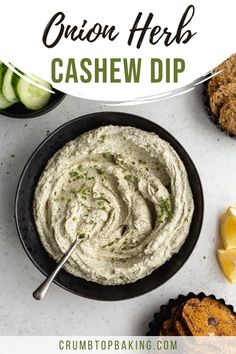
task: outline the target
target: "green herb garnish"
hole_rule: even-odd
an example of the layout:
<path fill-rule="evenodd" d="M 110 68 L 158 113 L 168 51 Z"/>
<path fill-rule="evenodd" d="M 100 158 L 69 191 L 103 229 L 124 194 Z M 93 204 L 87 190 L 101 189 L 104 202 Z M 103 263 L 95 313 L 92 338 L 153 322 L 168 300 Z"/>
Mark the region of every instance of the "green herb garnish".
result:
<path fill-rule="evenodd" d="M 97 173 L 100 175 L 104 174 L 105 172 L 105 170 L 100 168 L 96 168 Z"/>
<path fill-rule="evenodd" d="M 168 197 L 167 199 L 161 198 L 158 206 L 160 210 L 158 216 L 158 222 L 159 224 L 163 222 L 164 217 L 167 216 L 167 218 L 169 218 L 171 214 L 172 210 L 171 203 L 170 199 Z"/>

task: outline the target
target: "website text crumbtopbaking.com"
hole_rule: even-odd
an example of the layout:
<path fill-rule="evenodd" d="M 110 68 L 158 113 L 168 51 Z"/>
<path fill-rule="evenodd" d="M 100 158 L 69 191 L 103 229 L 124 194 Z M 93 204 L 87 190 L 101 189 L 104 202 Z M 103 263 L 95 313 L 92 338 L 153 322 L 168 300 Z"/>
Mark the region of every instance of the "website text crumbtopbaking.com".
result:
<path fill-rule="evenodd" d="M 107 340 L 103 339 L 99 340 L 99 339 L 85 339 L 81 340 L 58 340 L 58 349 L 62 351 L 112 351 L 110 352 L 117 351 L 140 351 L 140 352 L 168 350 L 177 351 L 177 340 L 158 339 L 154 341 L 146 339 L 139 339 L 135 340 L 125 339 L 121 340 L 115 339 L 116 340 L 110 339 Z"/>

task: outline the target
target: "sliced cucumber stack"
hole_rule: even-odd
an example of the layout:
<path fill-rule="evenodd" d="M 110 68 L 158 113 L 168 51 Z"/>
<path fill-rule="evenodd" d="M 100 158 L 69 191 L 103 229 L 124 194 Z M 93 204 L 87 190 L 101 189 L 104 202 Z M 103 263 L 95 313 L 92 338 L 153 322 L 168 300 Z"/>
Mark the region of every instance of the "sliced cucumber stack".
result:
<path fill-rule="evenodd" d="M 7 98 L 3 95 L 2 90 L 4 78 L 4 72 L 6 68 L 6 67 L 2 62 L 0 65 L 0 109 L 5 109 L 9 107 L 14 104 L 14 103 L 6 99 Z"/>
<path fill-rule="evenodd" d="M 49 101 L 51 96 L 51 93 L 45 90 L 40 88 L 36 85 L 32 84 L 26 80 L 27 76 L 26 75 L 22 78 L 20 78 L 17 84 L 16 89 L 17 94 L 21 102 L 30 110 L 39 110 L 45 107 Z M 43 80 L 34 77 L 33 81 L 38 84 L 46 88 L 51 90 L 52 89 L 51 85 Z"/>
<path fill-rule="evenodd" d="M 32 110 L 39 110 L 45 107 L 48 103 L 51 97 L 51 93 L 33 84 L 33 82 L 47 89 L 52 90 L 52 86 L 47 82 L 36 77 L 30 78 L 26 74 L 22 73 L 23 76 L 21 77 L 15 73 L 5 65 L 2 62 L 0 65 L 0 109 L 5 109 L 16 103 L 21 102 L 27 109 Z"/>

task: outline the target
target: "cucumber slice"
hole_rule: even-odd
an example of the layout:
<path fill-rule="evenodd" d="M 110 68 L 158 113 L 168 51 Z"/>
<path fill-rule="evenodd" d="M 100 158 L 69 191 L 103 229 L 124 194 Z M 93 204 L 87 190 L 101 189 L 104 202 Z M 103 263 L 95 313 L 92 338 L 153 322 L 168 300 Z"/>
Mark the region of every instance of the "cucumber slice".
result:
<path fill-rule="evenodd" d="M 0 64 L 0 109 L 5 109 L 9 107 L 14 104 L 14 103 L 7 100 L 2 93 L 3 74 L 6 67 L 4 64 Z"/>
<path fill-rule="evenodd" d="M 13 71 L 8 68 L 7 67 L 4 71 L 3 75 L 2 92 L 5 98 L 9 101 L 14 103 L 18 102 L 18 99 L 16 95 L 12 86 L 12 81 L 14 73 Z"/>
<path fill-rule="evenodd" d="M 19 102 L 19 100 L 20 100 L 18 95 L 17 88 L 18 83 L 21 78 L 18 74 L 14 73 L 12 78 L 11 85 L 12 83 L 12 87 L 16 96 Z M 18 69 L 17 69 L 19 73 L 20 72 L 23 76 L 25 74 L 22 72 Z"/>
<path fill-rule="evenodd" d="M 17 95 L 22 103 L 30 110 L 39 110 L 45 107 L 49 101 L 51 96 L 51 93 L 44 90 L 32 84 L 26 80 L 24 78 L 20 78 L 17 84 L 16 91 L 17 89 Z M 33 81 L 51 90 L 52 86 L 48 83 L 45 81 L 35 77 Z M 23 76 L 27 77 L 27 74 Z"/>

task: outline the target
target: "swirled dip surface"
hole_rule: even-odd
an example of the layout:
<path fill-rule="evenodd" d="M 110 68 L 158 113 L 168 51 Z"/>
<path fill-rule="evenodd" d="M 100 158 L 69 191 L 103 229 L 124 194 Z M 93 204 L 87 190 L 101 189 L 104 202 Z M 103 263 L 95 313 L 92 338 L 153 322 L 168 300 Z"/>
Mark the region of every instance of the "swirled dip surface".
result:
<path fill-rule="evenodd" d="M 42 242 L 48 253 L 58 262 L 78 235 L 83 233 L 88 236 L 77 248 L 66 264 L 65 269 L 76 276 L 102 284 L 111 285 L 130 283 L 144 277 L 163 264 L 180 249 L 188 234 L 194 208 L 192 196 L 185 167 L 177 154 L 170 145 L 155 134 L 130 127 L 106 126 L 89 132 L 70 142 L 50 159 L 37 185 L 34 202 L 34 213 L 36 225 Z"/>

